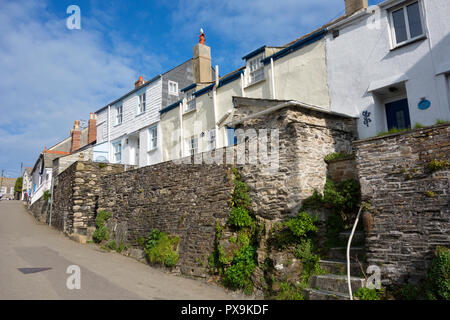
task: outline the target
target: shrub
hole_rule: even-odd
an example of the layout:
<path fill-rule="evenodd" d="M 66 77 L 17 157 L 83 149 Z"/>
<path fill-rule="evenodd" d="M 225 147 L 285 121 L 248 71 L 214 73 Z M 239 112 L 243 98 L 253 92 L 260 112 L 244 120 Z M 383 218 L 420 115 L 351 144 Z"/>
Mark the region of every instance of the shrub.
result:
<path fill-rule="evenodd" d="M 44 200 L 47 202 L 50 198 L 51 194 L 50 195 L 50 190 L 46 190 L 43 195 Z"/>
<path fill-rule="evenodd" d="M 224 284 L 228 287 L 234 289 L 244 288 L 246 292 L 250 292 L 253 288 L 253 284 L 251 280 L 251 276 L 256 268 L 255 256 L 256 250 L 253 246 L 248 245 L 241 248 L 236 254 L 232 261 L 232 265 L 226 269 L 224 276 Z"/>
<path fill-rule="evenodd" d="M 104 240 L 108 240 L 109 238 L 109 233 L 107 227 L 106 228 L 105 223 L 111 216 L 111 212 L 109 212 L 102 210 L 97 214 L 96 221 L 96 229 L 93 234 L 93 238 L 94 242 L 99 243 L 103 241 Z"/>
<path fill-rule="evenodd" d="M 426 296 L 431 300 L 450 300 L 450 249 L 443 247 L 437 247 L 435 254 L 435 256 L 427 273 L 426 282 Z"/>
<path fill-rule="evenodd" d="M 357 297 L 361 300 L 380 300 L 381 298 L 381 291 L 376 289 L 370 289 L 365 287 L 361 287 L 354 293 L 354 297 Z"/>
<path fill-rule="evenodd" d="M 302 292 L 302 288 L 299 286 L 291 285 L 291 284 L 287 282 L 283 282 L 280 286 L 280 291 L 275 298 L 277 300 L 305 300 L 305 298 Z"/>
<path fill-rule="evenodd" d="M 294 256 L 301 260 L 303 267 L 302 278 L 302 282 L 305 283 L 309 280 L 310 276 L 320 272 L 320 265 L 319 267 L 320 256 L 314 253 L 314 247 L 311 239 L 305 239 L 300 242 L 297 246 L 294 251 Z"/>
<path fill-rule="evenodd" d="M 410 283 L 406 283 L 401 287 L 400 291 L 402 298 L 404 298 L 406 300 L 416 300 L 419 294 L 419 290 L 418 287 Z"/>
<path fill-rule="evenodd" d="M 242 207 L 232 207 L 231 209 L 230 216 L 228 222 L 229 225 L 239 228 L 243 228 L 251 225 L 252 221 L 252 220 L 248 212 L 248 210 Z"/>
<path fill-rule="evenodd" d="M 293 235 L 299 238 L 305 237 L 309 234 L 317 231 L 317 227 L 315 225 L 317 219 L 311 217 L 309 213 L 302 211 L 300 211 L 297 217 L 292 218 L 288 220 L 285 224 L 289 229 Z"/>
<path fill-rule="evenodd" d="M 18 177 L 20 178 L 17 178 L 15 183 L 14 192 L 19 193 L 17 192 L 21 193 L 22 192 L 23 182 L 23 177 Z"/>
<path fill-rule="evenodd" d="M 144 251 L 146 255 L 148 261 L 152 264 L 159 264 L 164 265 L 168 267 L 174 267 L 178 262 L 179 257 L 176 252 L 176 248 L 179 241 L 179 237 L 169 237 L 166 233 L 162 232 L 157 229 L 153 229 L 149 234 L 145 242 L 144 247 Z"/>

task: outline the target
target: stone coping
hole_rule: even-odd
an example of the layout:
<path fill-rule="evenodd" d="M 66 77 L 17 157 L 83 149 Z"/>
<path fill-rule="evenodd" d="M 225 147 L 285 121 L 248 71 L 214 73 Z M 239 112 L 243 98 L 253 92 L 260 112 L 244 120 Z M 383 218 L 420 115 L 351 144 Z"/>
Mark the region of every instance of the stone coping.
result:
<path fill-rule="evenodd" d="M 367 142 L 388 138 L 404 135 L 412 134 L 416 133 L 420 131 L 436 129 L 437 128 L 441 128 L 448 127 L 450 126 L 450 122 L 447 123 L 434 125 L 421 128 L 413 129 L 405 131 L 389 134 L 388 134 L 381 136 L 377 136 L 353 141 L 354 144 L 361 144 Z"/>

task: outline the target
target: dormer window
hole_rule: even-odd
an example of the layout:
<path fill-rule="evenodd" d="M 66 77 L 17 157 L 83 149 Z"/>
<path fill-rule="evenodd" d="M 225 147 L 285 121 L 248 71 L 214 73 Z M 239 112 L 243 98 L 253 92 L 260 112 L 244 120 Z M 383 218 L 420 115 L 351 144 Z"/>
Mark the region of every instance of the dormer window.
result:
<path fill-rule="evenodd" d="M 407 43 L 424 36 L 423 18 L 421 13 L 421 9 L 419 1 L 410 2 L 410 3 L 394 9 L 390 12 L 391 26 L 392 37 L 394 46 L 398 46 Z"/>
<path fill-rule="evenodd" d="M 258 55 L 253 58 L 248 60 L 247 62 L 248 78 L 248 85 L 250 85 L 260 81 L 264 79 L 264 65 L 262 61 L 264 58 L 264 53 Z"/>

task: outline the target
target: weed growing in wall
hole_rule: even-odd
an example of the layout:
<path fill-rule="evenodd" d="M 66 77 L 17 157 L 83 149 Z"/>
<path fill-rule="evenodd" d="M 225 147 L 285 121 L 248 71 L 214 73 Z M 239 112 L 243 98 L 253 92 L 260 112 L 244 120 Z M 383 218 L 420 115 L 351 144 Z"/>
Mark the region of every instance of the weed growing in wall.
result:
<path fill-rule="evenodd" d="M 358 298 L 360 300 L 381 300 L 382 296 L 384 292 L 381 288 L 380 290 L 374 289 L 370 289 L 365 287 L 361 287 L 354 293 L 354 297 Z"/>
<path fill-rule="evenodd" d="M 324 161 L 327 163 L 338 160 L 343 160 L 354 159 L 356 155 L 352 154 L 338 153 L 334 152 L 329 154 L 324 157 Z"/>
<path fill-rule="evenodd" d="M 427 298 L 431 300 L 450 300 L 450 250 L 445 247 L 437 247 L 435 252 L 435 256 L 427 273 L 425 289 Z"/>
<path fill-rule="evenodd" d="M 144 250 L 147 259 L 150 264 L 157 264 L 164 265 L 170 268 L 174 267 L 178 262 L 179 256 L 177 252 L 177 249 L 179 241 L 179 237 L 171 237 L 165 233 L 157 229 L 152 229 L 145 241 L 144 246 Z"/>
<path fill-rule="evenodd" d="M 104 240 L 108 240 L 110 235 L 105 223 L 111 216 L 111 212 L 108 212 L 103 210 L 99 212 L 98 213 L 96 219 L 96 229 L 94 233 L 93 234 L 93 238 L 94 242 L 99 243 L 103 241 Z"/>

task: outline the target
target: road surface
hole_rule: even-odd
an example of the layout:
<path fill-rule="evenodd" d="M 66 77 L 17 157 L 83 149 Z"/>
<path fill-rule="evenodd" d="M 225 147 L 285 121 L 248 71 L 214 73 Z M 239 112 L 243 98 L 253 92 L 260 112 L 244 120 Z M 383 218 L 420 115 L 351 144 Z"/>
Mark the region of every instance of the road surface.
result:
<path fill-rule="evenodd" d="M 94 244 L 80 244 L 71 240 L 60 232 L 44 224 L 38 223 L 26 210 L 20 201 L 0 201 L 0 299 L 136 299 L 203 299 L 242 299 L 246 297 L 228 293 L 224 289 L 203 281 L 190 279 L 165 273 L 133 259 L 113 252 L 106 252 Z M 72 265 L 80 266 L 80 289 L 67 289 L 67 279 L 76 274 L 66 274 L 67 268 Z M 71 285 L 77 282 L 69 281 Z"/>

